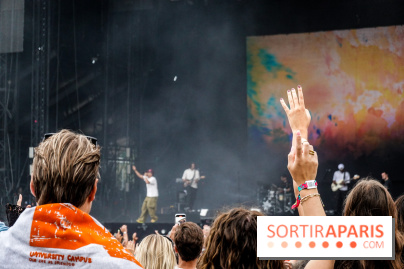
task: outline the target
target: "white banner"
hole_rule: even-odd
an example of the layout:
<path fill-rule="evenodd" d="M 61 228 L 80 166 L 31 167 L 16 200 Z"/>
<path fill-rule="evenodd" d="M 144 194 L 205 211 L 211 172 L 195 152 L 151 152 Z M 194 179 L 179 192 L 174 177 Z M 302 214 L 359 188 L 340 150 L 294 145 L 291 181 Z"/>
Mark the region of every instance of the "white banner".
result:
<path fill-rule="evenodd" d="M 327 216 L 323 217 L 313 216 L 258 216 L 257 241 L 257 254 L 260 259 L 328 259 L 339 260 L 343 259 L 352 260 L 390 260 L 394 259 L 394 235 L 394 220 L 392 217 L 380 216 L 370 217 L 360 216 L 356 217 L 346 216 Z"/>

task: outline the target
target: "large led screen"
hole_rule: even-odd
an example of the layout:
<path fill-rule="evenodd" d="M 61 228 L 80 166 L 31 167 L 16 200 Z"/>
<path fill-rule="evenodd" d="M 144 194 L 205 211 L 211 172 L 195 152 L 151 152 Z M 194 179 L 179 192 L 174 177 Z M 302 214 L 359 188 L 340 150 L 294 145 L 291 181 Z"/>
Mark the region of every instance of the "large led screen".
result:
<path fill-rule="evenodd" d="M 356 157 L 365 156 L 375 151 L 382 152 L 385 146 L 404 145 L 404 26 L 392 26 L 375 28 L 267 36 L 247 37 L 247 76 L 248 120 L 249 136 L 251 140 L 273 148 L 290 146 L 291 132 L 284 112 L 279 102 L 280 97 L 287 98 L 286 91 L 300 84 L 304 91 L 306 105 L 311 112 L 312 118 L 309 133 L 309 140 L 316 147 L 322 149 L 322 157 L 328 159 L 340 158 L 348 155 Z"/>

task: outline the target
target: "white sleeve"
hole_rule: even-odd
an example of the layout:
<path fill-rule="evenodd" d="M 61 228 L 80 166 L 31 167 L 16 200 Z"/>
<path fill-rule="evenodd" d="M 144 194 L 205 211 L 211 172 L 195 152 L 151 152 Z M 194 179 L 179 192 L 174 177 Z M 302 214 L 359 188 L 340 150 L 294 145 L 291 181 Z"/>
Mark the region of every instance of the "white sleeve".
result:
<path fill-rule="evenodd" d="M 186 174 L 187 170 L 185 170 L 183 174 L 182 179 L 187 179 L 186 176 Z"/>
<path fill-rule="evenodd" d="M 199 180 L 200 179 L 200 175 L 199 170 L 196 170 L 195 179 Z"/>

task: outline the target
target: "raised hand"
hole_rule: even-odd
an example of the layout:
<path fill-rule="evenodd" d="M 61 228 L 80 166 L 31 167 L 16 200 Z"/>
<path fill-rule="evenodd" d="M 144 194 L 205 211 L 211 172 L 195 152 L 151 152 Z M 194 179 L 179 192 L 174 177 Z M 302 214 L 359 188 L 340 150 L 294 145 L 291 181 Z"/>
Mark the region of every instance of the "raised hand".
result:
<path fill-rule="evenodd" d="M 288 155 L 288 163 L 287 167 L 293 179 L 296 183 L 298 187 L 299 186 L 309 180 L 315 180 L 317 172 L 318 164 L 318 158 L 317 153 L 313 150 L 313 146 L 306 141 L 302 143 L 302 139 L 300 131 L 297 131 L 294 133 L 295 147 L 292 147 L 291 151 Z"/>
<path fill-rule="evenodd" d="M 127 226 L 128 225 L 122 225 L 120 229 L 121 230 L 123 234 L 123 239 L 122 244 L 125 248 L 128 242 Z"/>
<path fill-rule="evenodd" d="M 309 126 L 311 119 L 310 112 L 305 108 L 303 92 L 302 88 L 299 84 L 298 89 L 298 94 L 294 88 L 287 91 L 289 106 L 289 108 L 283 99 L 280 100 L 281 104 L 285 111 L 288 118 L 289 123 L 293 133 L 294 133 L 299 129 L 303 138 L 307 139 L 307 130 Z"/>
<path fill-rule="evenodd" d="M 296 202 L 292 208 L 298 207 L 299 213 L 300 215 L 313 216 L 325 216 L 323 205 L 320 197 L 317 188 L 304 188 L 299 192 L 296 187 L 310 180 L 315 180 L 317 174 L 318 162 L 318 158 L 317 154 L 307 140 L 308 134 L 308 129 L 311 118 L 309 111 L 305 107 L 302 88 L 298 85 L 298 96 L 295 89 L 288 91 L 288 97 L 290 109 L 286 104 L 282 98 L 281 103 L 287 115 L 289 123 L 293 132 L 293 138 L 291 151 L 288 155 L 288 169 L 294 181 L 295 196 L 298 196 Z M 303 199 L 300 197 L 313 197 L 307 200 L 303 207 Z M 302 206 L 299 207 L 301 199 Z M 316 195 L 314 196 L 308 196 L 306 195 Z"/>
<path fill-rule="evenodd" d="M 128 242 L 125 248 L 133 255 L 134 255 L 135 249 L 135 242 L 131 240 L 129 241 Z"/>
<path fill-rule="evenodd" d="M 136 231 L 134 234 L 133 232 L 132 238 L 134 242 L 135 243 L 136 243 L 138 239 Z"/>
<path fill-rule="evenodd" d="M 23 195 L 19 194 L 19 199 L 18 197 L 17 205 L 20 206 L 22 205 L 22 196 Z"/>
<path fill-rule="evenodd" d="M 118 230 L 118 232 L 114 234 L 114 237 L 121 243 L 123 238 L 122 233 L 121 235 L 120 230 Z"/>
<path fill-rule="evenodd" d="M 122 225 L 120 229 L 122 232 L 123 233 L 127 232 L 127 225 Z"/>

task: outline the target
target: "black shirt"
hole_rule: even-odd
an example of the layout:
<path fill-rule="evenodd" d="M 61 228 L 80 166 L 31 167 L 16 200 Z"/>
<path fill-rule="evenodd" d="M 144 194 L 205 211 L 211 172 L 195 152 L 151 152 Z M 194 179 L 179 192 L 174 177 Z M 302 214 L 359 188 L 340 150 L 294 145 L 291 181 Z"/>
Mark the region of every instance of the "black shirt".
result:
<path fill-rule="evenodd" d="M 285 192 L 290 193 L 292 190 L 292 186 L 290 182 L 288 181 L 290 180 L 286 180 L 286 182 L 285 182 L 281 180 L 281 182 L 279 186 L 280 188 L 285 189 L 290 189 L 290 190 Z"/>
<path fill-rule="evenodd" d="M 392 188 L 392 183 L 390 179 L 389 179 L 386 181 L 385 179 L 383 184 L 386 189 L 390 191 Z"/>

